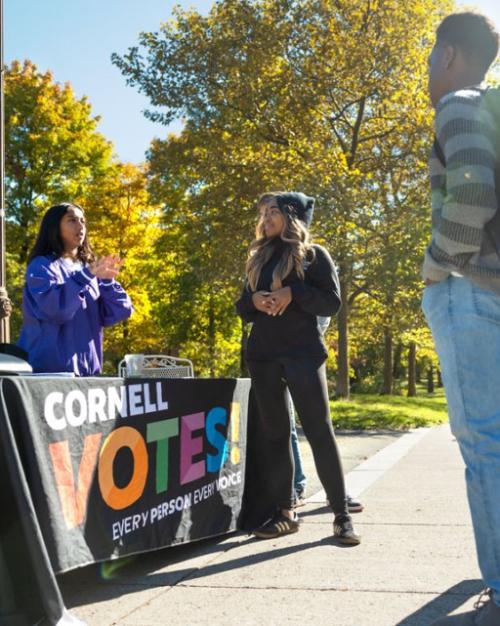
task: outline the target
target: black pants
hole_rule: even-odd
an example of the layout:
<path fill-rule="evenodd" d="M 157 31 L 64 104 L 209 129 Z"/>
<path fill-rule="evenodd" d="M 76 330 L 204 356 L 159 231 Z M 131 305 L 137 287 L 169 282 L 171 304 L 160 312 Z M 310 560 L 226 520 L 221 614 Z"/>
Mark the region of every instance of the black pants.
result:
<path fill-rule="evenodd" d="M 318 475 L 335 514 L 347 512 L 344 477 L 339 453 L 331 423 L 324 358 L 284 358 L 270 361 L 249 361 L 248 364 L 259 415 L 259 429 L 262 434 L 262 453 L 260 461 L 266 468 L 266 488 L 273 493 L 277 507 L 291 510 L 293 502 L 293 475 L 294 469 L 290 438 L 290 420 L 286 390 L 288 386 L 305 434 L 312 450 Z"/>

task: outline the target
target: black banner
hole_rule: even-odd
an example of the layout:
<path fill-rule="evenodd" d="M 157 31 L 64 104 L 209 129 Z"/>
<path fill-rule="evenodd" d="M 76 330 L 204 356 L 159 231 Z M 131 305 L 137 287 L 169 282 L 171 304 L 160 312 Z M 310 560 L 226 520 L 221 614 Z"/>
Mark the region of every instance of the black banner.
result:
<path fill-rule="evenodd" d="M 242 505 L 245 470 L 248 399 L 250 381 L 230 379 L 118 379 L 12 378 L 3 382 L 4 409 L 15 428 L 17 443 L 39 523 L 54 571 L 61 572 L 90 563 L 226 533 L 236 529 Z"/>

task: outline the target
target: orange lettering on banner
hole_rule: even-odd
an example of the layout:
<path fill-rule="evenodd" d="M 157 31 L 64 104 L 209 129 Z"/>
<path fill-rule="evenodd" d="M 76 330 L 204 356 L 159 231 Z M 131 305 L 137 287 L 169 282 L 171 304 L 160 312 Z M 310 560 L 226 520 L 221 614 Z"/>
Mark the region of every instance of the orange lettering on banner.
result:
<path fill-rule="evenodd" d="M 68 441 L 62 441 L 49 444 L 49 451 L 52 461 L 57 486 L 62 508 L 63 515 L 68 529 L 76 527 L 84 521 L 89 491 L 97 460 L 98 450 L 102 436 L 101 432 L 85 437 L 83 450 L 78 473 L 78 484 L 76 488 Z"/>
<path fill-rule="evenodd" d="M 129 506 L 140 498 L 144 490 L 147 478 L 148 468 L 148 460 L 146 444 L 140 433 L 133 428 L 124 426 L 112 431 L 105 441 L 100 452 L 99 460 L 98 477 L 101 494 L 108 506 L 116 510 L 120 510 Z M 128 485 L 122 488 L 116 486 L 113 473 L 114 460 L 119 450 L 125 446 L 131 450 L 133 458 L 133 475 Z"/>

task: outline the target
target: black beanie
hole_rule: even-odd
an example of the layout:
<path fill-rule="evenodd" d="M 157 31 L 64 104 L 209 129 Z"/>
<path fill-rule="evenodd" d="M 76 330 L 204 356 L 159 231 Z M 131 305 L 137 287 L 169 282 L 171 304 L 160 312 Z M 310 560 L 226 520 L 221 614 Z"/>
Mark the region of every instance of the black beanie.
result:
<path fill-rule="evenodd" d="M 304 222 L 307 227 L 311 224 L 314 207 L 315 199 L 300 192 L 287 192 L 282 194 L 278 194 L 276 197 L 278 205 L 281 211 Z"/>

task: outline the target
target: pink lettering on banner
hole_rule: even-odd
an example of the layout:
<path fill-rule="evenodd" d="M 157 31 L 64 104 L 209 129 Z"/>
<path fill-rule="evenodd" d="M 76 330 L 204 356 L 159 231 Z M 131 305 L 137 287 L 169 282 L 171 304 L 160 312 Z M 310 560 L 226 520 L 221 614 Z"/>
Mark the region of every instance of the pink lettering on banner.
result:
<path fill-rule="evenodd" d="M 193 437 L 192 434 L 194 431 L 204 429 L 205 417 L 204 413 L 197 413 L 181 417 L 181 438 L 180 483 L 183 485 L 205 476 L 205 460 L 201 460 L 193 463 L 193 457 L 203 452 L 203 436 Z"/>

